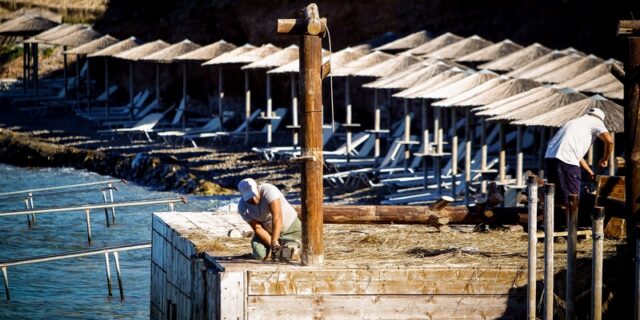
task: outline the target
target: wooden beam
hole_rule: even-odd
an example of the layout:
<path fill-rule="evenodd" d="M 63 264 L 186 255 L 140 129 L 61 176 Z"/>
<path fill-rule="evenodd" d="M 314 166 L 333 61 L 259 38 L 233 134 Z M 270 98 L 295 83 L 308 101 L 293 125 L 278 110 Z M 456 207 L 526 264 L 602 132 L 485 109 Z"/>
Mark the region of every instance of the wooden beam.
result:
<path fill-rule="evenodd" d="M 618 36 L 640 36 L 640 21 L 636 20 L 620 20 L 619 23 L 617 33 Z"/>
<path fill-rule="evenodd" d="M 313 35 L 307 28 L 306 21 L 301 19 L 278 19 L 276 32 L 279 34 L 300 34 L 307 33 Z M 320 20 L 321 30 L 315 35 L 326 32 L 326 28 L 325 27 L 327 22 L 327 18 L 321 18 Z M 314 26 L 312 31 L 317 31 L 316 27 Z"/>

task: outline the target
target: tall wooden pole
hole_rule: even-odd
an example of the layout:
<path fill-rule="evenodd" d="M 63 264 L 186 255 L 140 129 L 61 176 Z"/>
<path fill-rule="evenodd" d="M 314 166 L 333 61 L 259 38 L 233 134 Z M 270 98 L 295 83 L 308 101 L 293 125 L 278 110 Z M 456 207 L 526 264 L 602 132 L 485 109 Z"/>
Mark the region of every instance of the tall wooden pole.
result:
<path fill-rule="evenodd" d="M 596 206 L 592 218 L 593 223 L 592 232 L 592 280 L 591 319 L 594 320 L 602 320 L 602 295 L 603 273 L 603 246 L 604 236 L 603 227 L 605 214 L 604 212 L 604 208 Z"/>
<path fill-rule="evenodd" d="M 506 183 L 506 155 L 505 124 L 500 122 L 499 127 L 499 141 L 500 145 L 499 158 L 499 183 Z"/>
<path fill-rule="evenodd" d="M 301 198 L 302 202 L 302 254 L 301 259 L 303 265 L 318 266 L 322 264 L 324 259 L 323 228 L 323 190 L 322 117 L 322 50 L 321 37 L 325 32 L 326 22 L 321 21 L 317 5 L 312 3 L 303 10 L 304 17 L 294 21 L 294 28 L 283 29 L 285 23 L 282 19 L 278 21 L 278 33 L 294 33 L 301 34 L 299 91 L 302 98 L 302 155 L 307 161 L 303 161 Z M 301 30 L 296 32 L 295 25 L 299 25 Z"/>
<path fill-rule="evenodd" d="M 569 206 L 567 209 L 567 257 L 566 290 L 565 303 L 566 301 L 565 319 L 570 320 L 574 320 L 576 315 L 575 302 L 576 267 L 577 257 L 577 238 L 578 216 L 578 203 L 579 199 L 577 194 L 569 194 Z"/>
<path fill-rule="evenodd" d="M 553 320 L 554 282 L 554 240 L 553 236 L 554 228 L 554 208 L 555 186 L 554 184 L 545 184 L 544 187 L 545 198 L 544 211 L 545 238 L 544 247 L 544 309 L 544 320 Z"/>
<path fill-rule="evenodd" d="M 537 269 L 537 225 L 538 193 L 538 188 L 537 177 L 533 176 L 529 176 L 528 187 L 529 185 L 528 218 L 528 227 L 527 231 L 528 235 L 528 274 L 527 297 L 527 319 L 536 320 L 536 291 Z"/>
<path fill-rule="evenodd" d="M 516 141 L 517 147 L 516 146 L 517 152 L 516 150 L 517 155 L 516 172 L 516 186 L 523 186 L 523 140 L 522 142 L 523 136 L 523 130 L 522 126 L 517 126 L 517 137 Z"/>

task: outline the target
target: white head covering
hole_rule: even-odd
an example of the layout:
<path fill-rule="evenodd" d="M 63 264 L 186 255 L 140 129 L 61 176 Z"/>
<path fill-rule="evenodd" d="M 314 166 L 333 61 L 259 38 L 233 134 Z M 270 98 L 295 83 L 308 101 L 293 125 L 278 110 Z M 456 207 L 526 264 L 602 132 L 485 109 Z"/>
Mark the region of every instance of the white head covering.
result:
<path fill-rule="evenodd" d="M 244 201 L 247 201 L 258 195 L 258 191 L 257 184 L 255 180 L 251 178 L 248 178 L 241 180 L 238 185 L 238 190 L 239 190 Z"/>
<path fill-rule="evenodd" d="M 600 118 L 603 122 L 605 118 L 605 114 L 601 109 L 597 108 L 593 108 L 589 110 L 588 114 L 593 115 L 599 118 Z"/>

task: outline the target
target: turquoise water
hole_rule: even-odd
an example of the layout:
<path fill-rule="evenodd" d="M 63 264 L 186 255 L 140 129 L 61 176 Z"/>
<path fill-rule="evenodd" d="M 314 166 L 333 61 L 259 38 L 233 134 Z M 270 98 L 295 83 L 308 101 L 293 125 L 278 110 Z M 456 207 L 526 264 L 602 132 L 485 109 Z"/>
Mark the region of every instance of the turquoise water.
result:
<path fill-rule="evenodd" d="M 108 297 L 104 259 L 104 255 L 99 255 L 28 265 L 8 267 L 8 277 L 11 290 L 11 300 L 7 302 L 3 288 L 0 284 L 0 319 L 149 319 L 150 248 L 119 253 L 124 285 L 125 301 L 120 303 L 114 261 L 111 255 L 113 297 Z M 87 245 L 85 217 L 84 212 L 61 213 L 36 215 L 37 223 L 32 229 L 27 228 L 26 216 L 0 217 L 0 261 L 23 258 L 91 248 Z M 151 216 L 153 211 L 166 211 L 167 205 L 148 206 L 116 209 L 116 225 L 106 228 L 104 210 L 91 211 L 93 247 L 98 247 L 147 241 L 151 240 Z M 70 169 L 25 169 L 0 164 L 0 192 L 106 180 L 113 178 L 89 172 Z M 70 193 L 42 198 L 35 198 L 35 207 L 40 208 L 102 202 L 102 194 L 96 191 L 87 193 Z M 155 191 L 130 183 L 126 185 L 119 184 L 114 196 L 116 201 L 176 196 L 176 193 Z M 176 205 L 176 211 L 203 211 L 226 205 L 237 200 L 229 197 L 189 197 L 189 203 Z M 24 202 L 17 200 L 0 201 L 0 211 L 24 209 Z"/>

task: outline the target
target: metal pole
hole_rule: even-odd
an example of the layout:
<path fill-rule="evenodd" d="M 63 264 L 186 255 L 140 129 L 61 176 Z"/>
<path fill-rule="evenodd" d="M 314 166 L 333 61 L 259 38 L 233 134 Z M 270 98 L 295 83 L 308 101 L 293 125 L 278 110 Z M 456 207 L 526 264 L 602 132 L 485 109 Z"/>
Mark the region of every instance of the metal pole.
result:
<path fill-rule="evenodd" d="M 246 123 L 245 130 L 245 139 L 244 144 L 248 146 L 249 140 L 249 120 L 251 113 L 251 93 L 249 83 L 249 78 L 248 71 L 244 71 L 244 77 L 245 99 L 245 119 Z"/>
<path fill-rule="evenodd" d="M 347 162 L 350 162 L 351 158 L 352 131 L 352 129 L 350 126 L 352 123 L 352 108 L 350 96 L 350 83 L 348 75 L 345 79 L 345 94 L 346 116 L 346 122 L 347 126 L 346 131 L 347 131 L 346 136 L 347 156 Z"/>
<path fill-rule="evenodd" d="M 267 145 L 271 145 L 272 141 L 272 119 L 271 121 L 272 113 L 272 108 L 271 85 L 271 78 L 269 74 L 267 72 L 266 77 L 266 110 L 267 124 Z"/>
<path fill-rule="evenodd" d="M 110 226 L 109 208 L 104 207 L 106 208 L 104 208 L 106 223 L 108 229 Z M 104 191 L 101 191 L 103 198 L 104 203 L 108 203 L 107 195 L 107 191 L 106 190 L 102 190 Z"/>
<path fill-rule="evenodd" d="M 90 246 L 92 243 L 91 227 L 90 216 L 90 209 L 85 209 L 86 225 L 87 229 L 88 245 Z"/>
<path fill-rule="evenodd" d="M 545 264 L 544 277 L 544 320 L 553 320 L 554 302 L 554 239 L 553 235 L 554 231 L 554 206 L 555 188 L 554 184 L 545 184 L 545 201 L 544 212 L 545 234 L 545 251 L 544 260 Z"/>
<path fill-rule="evenodd" d="M 578 212 L 578 195 L 574 194 L 569 194 L 569 206 L 567 209 L 567 224 L 568 228 L 567 245 L 567 270 L 566 291 L 566 295 L 565 299 L 566 303 L 566 319 L 571 320 L 575 319 L 575 281 L 576 279 L 575 272 L 577 256 L 577 234 Z"/>
<path fill-rule="evenodd" d="M 516 150 L 517 154 L 516 173 L 516 185 L 518 186 L 522 186 L 523 184 L 523 152 L 522 148 L 523 130 L 522 126 L 517 126 L 517 134 L 516 145 L 517 143 Z"/>
<path fill-rule="evenodd" d="M 174 210 L 174 204 L 172 203 L 168 203 L 168 208 L 169 212 L 173 212 Z"/>
<path fill-rule="evenodd" d="M 540 145 L 538 159 L 538 176 L 543 179 L 545 175 L 544 168 L 545 162 L 544 164 L 546 149 L 547 141 L 546 143 L 547 137 L 546 139 L 547 128 L 541 128 L 540 131 Z"/>
<path fill-rule="evenodd" d="M 375 138 L 374 153 L 374 157 L 377 162 L 377 159 L 380 155 L 380 120 L 381 122 L 380 115 L 380 107 L 378 104 L 378 90 L 374 88 L 374 130 Z"/>
<path fill-rule="evenodd" d="M 527 307 L 527 319 L 536 320 L 536 303 L 537 257 L 537 217 L 538 195 L 538 185 L 536 176 L 529 176 L 528 187 L 529 185 L 528 214 L 528 283 L 527 298 L 528 302 Z M 553 233 L 551 233 L 551 237 L 553 237 Z"/>
<path fill-rule="evenodd" d="M 408 99 L 403 99 L 404 124 L 405 128 L 404 129 L 404 139 L 405 143 L 404 148 L 404 168 L 405 172 L 408 171 L 409 160 L 410 154 L 409 146 L 410 136 L 411 119 L 409 115 L 409 110 Z"/>
<path fill-rule="evenodd" d="M 603 272 L 603 248 L 604 234 L 603 230 L 604 220 L 604 207 L 595 207 L 594 214 L 592 218 L 593 222 L 592 237 L 593 252 L 592 263 L 592 299 L 591 304 L 592 308 L 591 312 L 592 316 L 592 320 L 602 320 L 602 294 Z"/>
<path fill-rule="evenodd" d="M 107 252 L 104 253 L 105 259 L 105 265 L 107 281 L 108 293 L 109 296 L 112 296 L 112 289 L 111 274 L 110 270 L 109 253 Z"/>
<path fill-rule="evenodd" d="M 28 224 L 28 228 L 30 229 L 32 228 L 31 215 L 27 214 L 29 215 L 26 215 Z M 28 210 L 30 209 L 29 202 L 27 198 L 25 198 L 24 201 L 26 209 Z"/>
<path fill-rule="evenodd" d="M 481 123 L 481 138 L 480 136 L 481 144 L 481 171 L 484 173 L 487 169 L 487 161 L 488 149 L 487 145 L 486 136 L 487 126 L 486 121 L 483 117 L 480 121 Z M 481 193 L 485 194 L 487 191 L 487 180 L 483 177 L 481 184 Z"/>
<path fill-rule="evenodd" d="M 451 194 L 452 198 L 456 199 L 457 194 L 456 189 L 456 180 L 457 180 L 456 176 L 458 173 L 458 140 L 456 124 L 457 121 L 456 116 L 456 109 L 451 107 L 451 126 L 452 136 L 451 159 L 452 163 L 451 186 Z"/>
<path fill-rule="evenodd" d="M 7 272 L 7 268 L 6 267 L 2 267 L 1 269 L 2 271 L 4 286 L 5 290 L 6 300 L 10 300 L 10 292 L 8 278 Z"/>
<path fill-rule="evenodd" d="M 114 201 L 114 195 L 113 191 L 114 189 L 111 183 L 109 185 L 108 183 L 109 193 L 109 199 L 112 204 Z M 115 207 L 111 207 L 112 224 L 115 224 L 116 220 L 116 211 Z"/>
<path fill-rule="evenodd" d="M 499 141 L 500 145 L 499 158 L 499 183 L 505 183 L 506 179 L 506 154 L 505 131 L 505 124 L 500 122 L 499 127 Z"/>
<path fill-rule="evenodd" d="M 34 206 L 33 194 L 30 192 L 29 194 L 28 192 L 28 197 L 30 204 L 30 208 L 32 209 L 36 208 Z M 36 223 L 36 218 L 35 214 L 32 213 L 31 215 L 32 225 L 35 225 Z"/>
<path fill-rule="evenodd" d="M 295 84 L 295 74 L 291 72 L 290 76 L 291 96 L 292 118 L 292 125 L 295 127 L 299 126 L 298 111 L 298 103 L 297 92 Z M 298 136 L 298 132 L 296 128 L 294 128 L 293 133 L 293 145 L 294 147 L 298 146 L 299 142 Z M 349 146 L 350 130 L 347 133 L 347 151 L 350 151 Z M 348 158 L 348 153 L 347 156 Z"/>
<path fill-rule="evenodd" d="M 471 153 L 472 155 L 471 145 L 473 137 L 471 130 L 471 121 L 470 110 L 467 106 L 465 109 L 465 170 L 465 188 L 464 195 L 465 205 L 469 205 L 469 192 L 471 185 Z"/>
<path fill-rule="evenodd" d="M 120 300 L 124 302 L 124 295 L 122 279 L 121 271 L 120 269 L 119 256 L 118 252 L 113 252 L 114 259 L 115 263 L 117 276 L 119 289 L 120 296 Z"/>
<path fill-rule="evenodd" d="M 220 119 L 221 123 L 224 123 L 224 116 L 223 101 L 224 97 L 223 84 L 223 68 L 221 64 L 218 68 L 218 112 Z"/>

